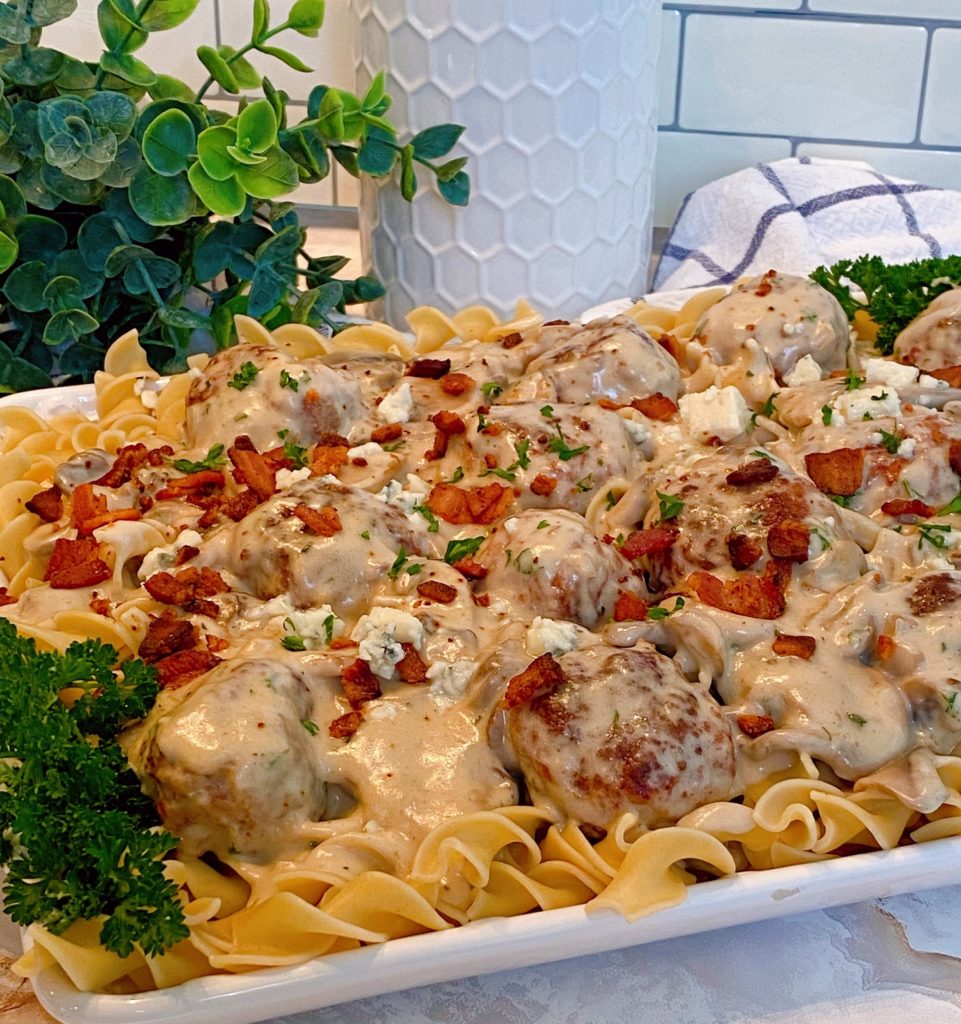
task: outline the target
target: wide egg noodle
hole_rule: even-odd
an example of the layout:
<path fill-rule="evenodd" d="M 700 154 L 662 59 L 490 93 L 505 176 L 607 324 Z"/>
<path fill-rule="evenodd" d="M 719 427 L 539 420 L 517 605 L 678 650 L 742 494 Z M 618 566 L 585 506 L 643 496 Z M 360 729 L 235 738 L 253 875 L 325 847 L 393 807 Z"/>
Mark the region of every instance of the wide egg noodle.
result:
<path fill-rule="evenodd" d="M 846 782 L 803 749 L 782 752 L 764 771 L 744 780 L 741 800 L 711 801 L 664 827 L 647 829 L 633 812 L 616 817 L 600 839 L 548 806 L 507 806 L 454 815 L 422 833 L 411 850 L 398 844 L 394 832 L 357 817 L 314 823 L 310 850 L 258 864 L 238 859 L 222 871 L 184 851 L 166 867 L 181 896 L 191 937 L 158 958 L 118 957 L 99 946 L 99 921 L 78 922 L 58 937 L 31 925 L 32 946 L 17 968 L 28 975 L 55 961 L 80 990 L 128 991 L 174 985 L 205 974 L 295 964 L 317 956 L 476 920 L 576 905 L 616 910 L 631 919 L 679 903 L 697 879 L 827 859 L 852 849 L 889 849 L 909 839 L 918 843 L 961 833 L 961 759 L 948 753 L 933 758 L 943 790 L 938 807 L 923 814 L 888 788 Z M 56 531 L 25 510 L 25 502 L 50 482 L 58 465 L 80 452 L 98 449 L 111 453 L 138 440 L 183 449 L 187 394 L 208 357 L 191 356 L 192 371 L 159 382 L 134 331 L 113 344 L 96 379 L 98 417 L 66 412 L 46 420 L 27 410 L 0 408 L 0 543 L 10 594 L 17 596 L 40 586 Z M 543 329 L 544 317 L 522 302 L 507 323 L 481 305 L 450 316 L 428 306 L 408 315 L 411 336 L 379 323 L 350 326 L 332 341 L 305 325 L 288 324 L 271 333 L 251 319 L 237 317 L 241 343 L 275 347 L 294 360 L 320 359 L 332 351 L 411 358 L 440 355 L 460 342 L 490 345 L 471 365 L 489 365 L 493 380 L 512 349 L 499 341 Z M 95 637 L 133 655 L 159 605 L 135 585 L 138 560 L 172 541 L 172 531 L 142 522 L 115 522 L 96 531 L 114 574 L 105 588 L 115 602 L 110 617 L 69 600 L 42 620 L 21 615 L 9 604 L 2 611 L 43 648 L 62 650 L 76 639 Z M 768 624 L 699 608 L 688 594 L 688 607 L 671 622 L 642 624 L 641 632 L 671 649 L 687 676 L 707 683 L 735 672 L 728 631 L 746 648 L 773 640 Z M 733 382 L 752 402 L 760 385 L 700 358 L 693 336 L 705 312 L 728 292 L 712 288 L 689 299 L 678 312 L 639 301 L 626 315 L 667 346 L 687 346 L 687 392 Z M 636 477 L 614 476 L 591 496 L 584 519 L 593 534 L 612 539 L 644 516 L 650 503 Z M 869 551 L 881 530 L 873 521 L 838 508 L 838 530 L 850 521 L 854 540 Z M 789 429 L 755 409 L 755 419 L 769 443 L 781 438 L 791 462 Z M 424 578 L 441 580 L 450 568 L 417 552 L 420 576 L 407 581 L 407 594 Z M 419 456 L 400 449 L 390 459 L 392 477 L 405 487 L 403 471 L 416 472 Z M 228 633 L 207 621 L 203 632 L 234 647 Z M 385 487 L 381 501 L 423 502 L 423 493 L 393 498 Z M 437 480 L 448 479 L 454 466 L 426 464 Z M 380 475 L 358 465 L 357 480 L 381 483 Z M 477 653 L 466 635 L 461 660 L 472 665 Z M 459 527 L 460 539 L 487 533 L 490 527 Z M 142 398 L 147 385 L 157 388 L 153 408 Z M 408 607 L 396 596 L 385 599 L 385 607 Z M 445 623 L 445 606 L 435 605 L 436 623 Z M 345 709 L 330 697 L 325 714 Z M 620 415 L 641 423 L 642 416 L 623 409 Z M 375 703 L 391 707 L 395 694 Z"/>

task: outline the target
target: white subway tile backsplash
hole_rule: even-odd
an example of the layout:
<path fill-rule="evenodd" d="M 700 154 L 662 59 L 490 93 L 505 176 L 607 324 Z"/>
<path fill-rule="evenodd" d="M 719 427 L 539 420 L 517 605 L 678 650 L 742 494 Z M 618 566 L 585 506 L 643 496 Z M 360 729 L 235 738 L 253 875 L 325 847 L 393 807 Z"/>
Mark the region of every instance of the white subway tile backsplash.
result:
<path fill-rule="evenodd" d="M 697 14 L 687 17 L 679 122 L 685 128 L 904 143 L 914 138 L 927 35 L 922 27 L 775 17 L 757 18 Z"/>
<path fill-rule="evenodd" d="M 659 109 L 658 116 L 659 124 L 666 125 L 673 123 L 676 111 L 677 79 L 680 51 L 681 17 L 680 12 L 665 10 L 662 16 L 662 28 L 657 80 L 659 84 Z"/>
<path fill-rule="evenodd" d="M 921 133 L 921 139 L 925 144 L 961 146 L 961 120 L 958 115 L 958 98 L 961 87 L 961 29 L 940 29 L 935 32 L 932 40 L 930 62 Z"/>
<path fill-rule="evenodd" d="M 961 21 L 961 0 L 808 0 L 808 8 L 812 11 L 893 17 L 945 19 Z"/>
<path fill-rule="evenodd" d="M 797 148 L 797 155 L 804 156 L 866 161 L 882 174 L 945 188 L 961 189 L 961 152 L 956 151 L 877 147 L 846 144 L 836 144 L 804 143 Z"/>
<path fill-rule="evenodd" d="M 802 8 L 802 0 L 686 0 L 686 6 L 692 8 L 700 8 L 711 9 L 720 7 L 729 8 L 748 8 L 753 11 L 775 11 L 796 10 Z"/>
<path fill-rule="evenodd" d="M 654 223 L 656 227 L 670 227 L 685 196 L 697 188 L 715 179 L 756 163 L 781 159 L 791 155 L 791 142 L 785 139 L 661 131 L 658 136 L 655 176 Z"/>

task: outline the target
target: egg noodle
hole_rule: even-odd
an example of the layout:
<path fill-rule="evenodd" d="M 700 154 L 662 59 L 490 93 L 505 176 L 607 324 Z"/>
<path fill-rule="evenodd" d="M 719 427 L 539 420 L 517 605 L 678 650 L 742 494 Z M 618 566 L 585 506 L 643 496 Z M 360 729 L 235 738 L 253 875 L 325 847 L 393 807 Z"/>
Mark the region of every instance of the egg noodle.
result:
<path fill-rule="evenodd" d="M 576 334 L 577 325 L 546 326 L 541 316 L 522 303 L 511 322 L 501 322 L 485 307 L 471 307 L 452 317 L 423 306 L 409 314 L 410 336 L 379 323 L 352 326 L 331 340 L 299 324 L 269 332 L 249 318 L 237 317 L 240 346 L 211 360 L 205 354 L 191 357 L 189 371 L 163 379 L 149 365 L 135 332 L 116 340 L 96 378 L 96 416 L 68 411 L 47 420 L 24 408 L 0 407 L 0 550 L 8 595 L 18 600 L 1 609 L 16 625 L 43 648 L 64 650 L 74 640 L 93 637 L 115 646 L 123 657 L 137 656 L 153 621 L 170 609 L 141 585 L 138 569 L 153 553 L 167 549 L 179 526 L 197 527 L 201 508 L 170 500 L 170 513 L 114 520 L 93 531 L 111 576 L 86 590 L 51 590 L 47 570 L 55 540 L 74 537 L 68 516 L 44 522 L 26 507 L 58 479 L 67 493 L 94 477 L 83 477 L 81 453 L 99 453 L 103 471 L 126 445 L 167 446 L 201 461 L 218 437 L 225 445 L 233 433 L 220 435 L 232 415 L 237 434 L 259 383 L 251 390 L 222 388 L 206 406 L 221 401 L 206 424 L 198 411 L 204 406 L 195 399 L 202 382 L 235 380 L 249 354 L 263 379 L 275 364 L 294 381 L 303 366 L 322 360 L 335 369 L 349 366 L 362 378 L 357 358 L 378 371 L 399 366 L 368 392 L 395 395 L 411 382 L 401 365 L 454 354 L 455 368 L 462 366 L 473 388 L 483 379 L 478 371 L 485 365 L 501 383 L 487 390 L 480 416 L 502 425 L 515 448 L 468 466 L 464 486 L 518 481 L 536 491 L 536 472 L 549 471 L 557 487 L 553 498 L 531 500 L 515 521 L 508 512 L 480 525 L 429 503 L 428 489 L 414 490 L 415 510 L 389 506 L 390 483 L 419 462 L 403 462 L 403 452 L 381 456 L 352 437 L 350 455 L 333 476 L 277 480 L 278 492 L 247 517 L 248 523 L 286 496 L 309 504 L 318 487 L 373 493 L 385 488 L 384 509 L 398 517 L 392 553 L 421 559 L 372 582 L 374 603 L 387 609 L 423 610 L 414 589 L 428 578 L 457 595 L 456 604 L 431 606 L 438 614 L 427 632 L 454 636 L 468 656 L 471 641 L 442 617 L 447 608 L 469 607 L 471 615 L 499 615 L 512 624 L 497 632 L 492 625 L 474 630 L 498 638 L 494 647 L 518 648 L 493 670 L 479 665 L 482 658 L 448 661 L 452 680 L 454 666 L 473 665 L 483 680 L 458 687 L 455 684 L 397 682 L 398 657 L 378 673 L 384 696 L 352 706 L 355 734 L 327 742 L 335 753 L 355 747 L 361 764 L 375 765 L 363 744 L 367 729 L 389 746 L 389 724 L 373 711 L 393 701 L 404 715 L 411 706 L 423 718 L 432 713 L 449 723 L 465 699 L 465 751 L 483 745 L 493 715 L 502 714 L 506 679 L 516 679 L 537 652 L 530 629 L 571 630 L 580 651 L 550 639 L 539 641 L 542 650 L 577 678 L 578 659 L 600 648 L 591 646 L 603 636 L 606 650 L 657 650 L 674 655 L 671 663 L 662 654 L 658 673 L 678 672 L 669 692 L 712 704 L 718 721 L 728 721 L 746 770 L 738 769 L 739 782 L 702 777 L 714 770 L 684 731 L 691 717 L 673 720 L 683 752 L 691 753 L 690 767 L 672 752 L 683 785 L 708 795 L 679 812 L 650 813 L 637 793 L 624 804 L 601 794 L 597 814 L 618 806 L 614 819 L 593 821 L 551 787 L 565 780 L 536 777 L 542 725 L 521 699 L 509 712 L 514 746 L 531 744 L 516 756 L 526 778 L 531 804 L 519 803 L 510 778 L 493 759 L 460 774 L 451 768 L 453 783 L 495 778 L 500 796 L 490 800 L 486 792 L 429 805 L 407 833 L 396 822 L 404 815 L 402 794 L 392 823 L 385 782 L 382 790 L 356 790 L 363 814 L 345 798 L 342 813 L 305 822 L 297 834 L 310 841 L 271 846 L 275 836 L 246 833 L 256 856 L 246 856 L 231 825 L 218 823 L 232 838 L 219 844 L 191 834 L 165 868 L 178 887 L 190 932 L 187 939 L 157 958 L 136 952 L 125 959 L 105 950 L 98 941 L 100 921 L 77 922 L 60 936 L 33 924 L 32 946 L 15 968 L 26 977 L 58 963 L 78 989 L 116 994 L 180 985 L 196 976 L 286 965 L 370 944 L 485 919 L 586 904 L 588 909 L 612 908 L 630 919 L 676 905 L 698 879 L 814 861 L 961 834 L 961 758 L 951 755 L 961 727 L 954 725 L 953 677 L 927 685 L 918 654 L 921 641 L 910 632 L 926 628 L 931 608 L 917 600 L 917 582 L 933 572 L 953 585 L 950 544 L 930 546 L 914 522 L 832 503 L 811 485 L 814 495 L 800 511 L 793 504 L 786 515 L 807 524 L 803 559 L 796 555 L 788 606 L 801 608 L 788 622 L 791 632 L 818 634 L 818 653 L 813 661 L 770 653 L 780 637 L 772 618 L 739 606 L 705 571 L 719 559 L 681 548 L 692 515 L 745 461 L 769 460 L 782 482 L 801 480 L 804 454 L 817 450 L 823 432 L 842 427 L 821 422 L 821 408 L 840 409 L 844 382 L 819 374 L 816 381 L 794 387 L 778 384 L 770 357 L 755 342 L 720 366 L 705 356 L 703 342 L 691 339 L 704 330 L 704 318 L 728 290 L 712 289 L 690 299 L 678 312 L 638 302 L 610 329 L 640 337 L 633 324 L 678 359 L 687 395 L 714 389 L 719 403 L 728 387 L 743 393 L 752 424 L 728 445 L 699 434 L 681 396 L 682 415 L 652 418 L 632 407 L 630 391 L 610 408 L 589 404 L 599 394 L 583 393 L 565 420 L 564 403 L 572 403 L 552 367 L 571 366 L 567 343 L 581 356 L 594 342 Z M 499 592 L 500 570 L 464 581 L 457 567 L 469 572 L 469 561 L 445 564 L 430 530 L 431 517 L 443 520 L 439 539 L 460 541 L 481 534 L 488 538 L 470 557 L 492 567 L 498 543 L 506 545 L 522 528 L 515 524 L 532 515 L 533 535 L 554 513 L 544 510 L 573 508 L 573 513 L 557 512 L 550 529 L 584 531 L 604 556 L 624 560 L 617 552 L 627 535 L 646 539 L 673 525 L 680 531 L 673 568 L 665 566 L 663 550 L 645 550 L 634 558 L 650 572 L 650 596 L 631 566 L 613 583 L 663 614 L 633 621 L 629 615 L 614 615 L 611 600 L 589 593 L 585 601 L 594 608 L 538 606 L 536 573 L 524 573 L 523 555 L 506 548 L 507 565 L 522 576 L 515 592 Z M 240 603 L 222 605 L 213 616 L 190 611 L 189 618 L 219 643 L 210 647 L 224 657 L 208 676 L 212 680 L 240 654 L 264 660 L 267 643 L 283 657 L 284 681 L 312 667 L 333 682 L 323 721 L 316 710 L 298 712 L 324 738 L 329 717 L 348 708 L 334 682 L 368 642 L 355 624 L 360 613 L 370 613 L 371 598 L 352 610 L 315 596 L 338 628 L 307 644 L 305 654 L 280 643 L 288 634 L 309 639 L 302 610 L 311 605 L 292 598 L 276 617 L 261 614 L 282 590 L 254 577 L 235 539 L 208 558 L 205 542 L 192 545 L 202 563 L 223 571 Z M 888 698 L 876 696 L 880 686 L 912 691 L 900 702 L 944 717 L 933 728 L 937 742 L 924 744 L 908 737 L 907 715 L 895 740 L 880 722 Z M 186 771 L 186 731 L 166 736 L 142 731 L 129 748 L 137 771 L 165 757 L 172 772 Z M 420 451 L 437 441 L 431 421 L 418 418 L 418 404 L 429 405 L 438 376 L 414 378 L 413 408 L 404 428 L 409 450 Z M 884 429 L 902 436 L 918 420 L 918 466 L 924 438 L 950 414 L 916 406 L 911 414 L 906 401 Z M 200 708 L 206 675 L 163 691 L 156 713 L 173 721 L 181 707 Z M 457 467 L 467 459 L 457 433 L 444 434 L 452 449 L 439 460 L 432 482 L 457 480 Z M 172 815 L 174 793 L 198 787 L 157 769 L 155 783 Z M 775 693 L 779 664 L 788 678 L 797 670 L 800 706 Z M 878 418 L 847 426 L 865 436 L 856 443 L 885 454 L 874 439 Z M 853 672 L 846 705 L 828 686 L 836 686 L 852 660 L 868 680 Z M 498 371 L 498 360 L 529 346 L 521 373 Z M 873 650 L 879 636 L 890 637 L 898 652 L 887 663 Z M 931 619 L 958 612 L 937 592 Z M 212 531 L 232 536 L 244 528 L 243 520 L 216 523 Z M 574 592 L 591 571 L 581 568 L 559 584 Z M 615 707 L 603 729 L 616 733 L 620 716 L 628 717 L 628 707 Z M 304 377 L 298 390 L 276 392 L 284 401 L 306 402 Z M 468 414 L 457 394 L 449 402 L 464 421 L 476 414 L 477 394 Z M 180 807 L 181 817 L 171 822 L 172 831 L 192 820 L 196 806 Z M 345 495 L 338 504 L 345 534 L 353 527 Z M 249 528 L 263 540 L 276 527 L 266 519 Z M 420 650 L 433 665 L 444 660 L 422 637 Z M 732 499 L 745 508 L 763 499 L 739 490 Z M 482 422 L 467 437 L 477 447 L 489 437 Z M 398 544 L 408 520 L 418 521 L 414 540 Z M 241 786 L 238 761 L 220 777 Z M 592 432 L 576 424 L 595 412 L 601 420 Z M 531 406 L 533 420 L 511 418 L 515 408 Z M 665 499 L 680 495 L 681 512 L 662 507 Z M 714 734 L 698 723 L 700 742 L 714 742 Z M 411 786 L 433 786 L 428 777 L 405 778 Z M 456 351 L 471 348 L 471 361 L 457 363 Z M 764 406 L 772 392 L 784 395 L 774 409 Z M 945 528 L 936 538 L 953 530 L 950 514 L 938 520 Z M 293 421 L 277 420 L 268 425 L 271 435 Z M 208 717 L 227 711 L 210 703 L 203 706 Z M 291 562 L 291 580 L 310 577 Z M 817 717 L 833 699 L 832 721 Z M 707 694 L 713 682 L 722 694 L 720 704 Z M 589 802 L 594 797 L 587 783 L 578 795 Z M 343 789 L 358 788 L 348 770 Z M 768 687 L 757 681 L 774 665 Z M 728 530 L 716 518 L 707 530 Z M 509 611 L 497 611 L 499 601 L 507 596 Z M 226 358 L 226 377 L 213 373 Z M 683 712 L 701 723 L 702 710 Z M 373 397 L 364 397 L 364 409 L 376 408 Z M 244 620 L 245 630 L 233 631 L 232 621 Z M 569 534 L 572 551 L 582 534 Z M 417 430 L 423 425 L 423 445 L 418 449 Z M 611 441 L 622 427 L 626 441 Z M 246 648 L 252 634 L 261 647 Z M 298 742 L 314 742 L 306 730 Z M 395 727 L 412 727 L 402 716 Z"/>

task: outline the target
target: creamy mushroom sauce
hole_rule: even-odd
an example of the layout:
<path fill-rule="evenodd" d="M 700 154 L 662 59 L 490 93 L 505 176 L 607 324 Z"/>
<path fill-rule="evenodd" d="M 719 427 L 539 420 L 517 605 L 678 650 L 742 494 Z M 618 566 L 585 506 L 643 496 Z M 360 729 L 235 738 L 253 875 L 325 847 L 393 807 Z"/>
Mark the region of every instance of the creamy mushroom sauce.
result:
<path fill-rule="evenodd" d="M 143 519 L 101 527 L 95 535 L 117 554 L 112 578 L 91 588 L 30 590 L 3 614 L 37 624 L 98 597 L 118 608 L 163 571 L 214 570 L 226 585 L 205 607 L 145 605 L 193 623 L 220 663 L 163 691 L 151 715 L 124 738 L 131 762 L 185 851 L 270 865 L 307 855 L 343 876 L 370 866 L 405 873 L 421 839 L 434 827 L 461 814 L 532 800 L 596 834 L 626 809 L 651 827 L 669 824 L 708 802 L 737 798 L 745 788 L 807 752 L 831 779 L 884 788 L 921 812 L 936 808 L 941 790 L 930 757 L 954 751 L 961 738 L 961 521 L 950 505 L 961 489 L 961 394 L 935 384 L 882 385 L 875 417 L 870 382 L 829 376 L 861 364 L 832 298 L 811 283 L 766 274 L 711 308 L 681 362 L 624 317 L 586 326 L 556 322 L 492 343 L 453 344 L 407 366 L 394 355 L 345 352 L 299 362 L 268 346 L 244 345 L 215 356 L 191 388 L 187 412 L 188 460 L 245 436 L 260 454 L 287 445 L 274 492 L 235 520 L 198 501 L 157 494 L 182 475 L 169 460 L 140 468 L 120 487 L 93 486 L 111 508 L 140 504 Z M 734 363 L 742 348 L 777 392 L 758 398 L 755 384 L 698 405 L 698 366 L 706 348 L 714 362 Z M 855 484 L 834 495 L 809 461 L 842 448 L 858 452 Z M 57 474 L 62 492 L 99 478 L 110 458 L 85 452 Z M 76 534 L 67 514 L 30 537 L 37 554 Z M 504 701 L 545 657 L 560 674 Z M 320 533 L 294 511 L 333 512 L 339 528 Z M 346 448 L 339 464 L 311 462 L 318 444 Z M 224 497 L 234 497 L 246 480 L 226 462 Z M 761 615 L 748 588 L 781 605 Z M 785 383 L 805 356 L 813 357 L 800 383 Z M 199 539 L 174 558 L 181 531 Z M 348 681 L 358 674 L 367 691 L 359 696 Z"/>

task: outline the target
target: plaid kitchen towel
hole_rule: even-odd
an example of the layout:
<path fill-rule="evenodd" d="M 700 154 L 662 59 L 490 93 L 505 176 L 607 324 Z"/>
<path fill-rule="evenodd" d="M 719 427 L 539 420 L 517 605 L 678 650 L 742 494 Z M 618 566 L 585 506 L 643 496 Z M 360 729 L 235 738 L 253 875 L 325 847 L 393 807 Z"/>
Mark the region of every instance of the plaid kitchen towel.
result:
<path fill-rule="evenodd" d="M 732 283 L 741 276 L 765 272 L 771 268 L 805 275 L 818 266 L 866 254 L 879 255 L 892 264 L 961 252 L 961 192 L 910 182 L 886 176 L 866 163 L 801 157 L 757 165 L 707 184 L 687 197 L 674 223 L 653 283 L 658 291 Z"/>

